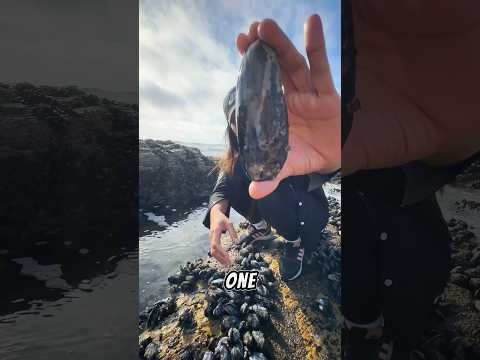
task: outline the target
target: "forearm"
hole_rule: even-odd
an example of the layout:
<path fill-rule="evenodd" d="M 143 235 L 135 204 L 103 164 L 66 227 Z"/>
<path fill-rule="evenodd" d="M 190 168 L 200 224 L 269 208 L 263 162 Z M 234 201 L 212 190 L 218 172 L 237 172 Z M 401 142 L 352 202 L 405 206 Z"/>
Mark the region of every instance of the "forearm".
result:
<path fill-rule="evenodd" d="M 227 214 L 229 207 L 229 201 L 226 199 L 224 199 L 213 205 L 210 211 L 210 215 L 211 217 L 219 213 L 223 214 Z"/>

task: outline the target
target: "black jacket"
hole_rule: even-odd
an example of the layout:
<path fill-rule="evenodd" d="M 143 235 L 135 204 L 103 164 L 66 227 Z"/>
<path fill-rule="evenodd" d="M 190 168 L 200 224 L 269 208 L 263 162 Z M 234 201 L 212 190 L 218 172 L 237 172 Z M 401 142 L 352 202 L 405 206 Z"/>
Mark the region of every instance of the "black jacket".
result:
<path fill-rule="evenodd" d="M 217 180 L 210 197 L 207 211 L 205 215 L 203 223 L 205 227 L 210 228 L 210 211 L 213 206 L 219 202 L 226 199 L 226 200 L 230 199 L 228 181 L 229 175 L 223 171 L 221 171 L 218 176 Z M 322 185 L 336 175 L 337 171 L 332 173 L 327 174 L 313 173 L 309 175 L 309 183 L 308 190 L 309 192 L 318 193 L 317 195 L 321 198 L 325 197 L 322 187 Z M 229 212 L 230 208 L 228 208 L 226 216 L 229 216 Z"/>

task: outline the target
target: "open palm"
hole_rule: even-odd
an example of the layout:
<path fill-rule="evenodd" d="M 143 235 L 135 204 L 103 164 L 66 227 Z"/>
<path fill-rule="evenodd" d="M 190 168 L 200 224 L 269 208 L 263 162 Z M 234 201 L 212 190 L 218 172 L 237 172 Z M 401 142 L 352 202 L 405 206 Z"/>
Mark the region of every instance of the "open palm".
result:
<path fill-rule="evenodd" d="M 237 47 L 243 55 L 250 44 L 259 38 L 275 50 L 282 70 L 282 80 L 288 111 L 289 133 L 289 144 L 290 150 L 283 168 L 275 179 L 268 181 L 252 182 L 249 191 L 252 198 L 262 198 L 275 190 L 281 180 L 289 176 L 309 174 L 315 172 L 332 172 L 340 167 L 340 124 L 341 118 L 340 99 L 333 84 L 325 50 L 325 44 L 321 20 L 317 15 L 312 15 L 305 24 L 305 45 L 310 67 L 302 56 L 276 23 L 269 19 L 252 23 L 248 34 L 240 34 L 237 38 Z"/>

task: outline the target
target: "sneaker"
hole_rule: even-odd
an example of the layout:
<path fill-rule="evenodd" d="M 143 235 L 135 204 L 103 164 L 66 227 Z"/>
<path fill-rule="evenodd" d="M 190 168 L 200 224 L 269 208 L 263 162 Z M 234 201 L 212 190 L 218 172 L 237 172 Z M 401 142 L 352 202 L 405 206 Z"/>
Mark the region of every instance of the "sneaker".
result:
<path fill-rule="evenodd" d="M 257 241 L 266 240 L 272 239 L 274 236 L 270 225 L 267 225 L 267 227 L 263 229 L 263 228 L 259 229 L 255 228 L 252 224 L 249 224 L 247 229 L 247 233 L 240 236 L 239 242 L 242 244 L 245 243 L 253 243 Z"/>
<path fill-rule="evenodd" d="M 304 252 L 304 248 L 300 246 L 300 239 L 296 241 L 287 241 L 284 248 L 284 255 L 280 259 L 280 273 L 282 280 L 286 281 L 290 281 L 295 279 L 299 277 L 302 272 Z"/>
<path fill-rule="evenodd" d="M 342 359 L 349 360 L 378 360 L 378 350 L 380 341 L 376 339 L 366 339 L 367 330 L 363 328 L 353 327 L 349 329 L 345 327 L 342 330 Z"/>
<path fill-rule="evenodd" d="M 343 336 L 342 347 L 343 359 L 348 360 L 407 360 L 409 356 L 405 357 L 397 352 L 397 356 L 394 356 L 394 342 L 383 337 L 379 339 L 366 339 L 367 330 L 362 328 L 353 327 L 353 328 L 349 330 L 345 328 L 342 329 L 342 338 Z"/>

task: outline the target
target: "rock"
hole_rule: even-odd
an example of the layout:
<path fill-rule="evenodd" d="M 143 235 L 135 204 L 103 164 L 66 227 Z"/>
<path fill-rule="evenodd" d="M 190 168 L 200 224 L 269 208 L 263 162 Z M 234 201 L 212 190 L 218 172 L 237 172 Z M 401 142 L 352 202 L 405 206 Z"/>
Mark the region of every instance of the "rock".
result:
<path fill-rule="evenodd" d="M 137 228 L 132 210 L 137 207 L 138 201 L 135 191 L 125 191 L 125 184 L 137 181 L 137 169 L 131 168 L 138 160 L 137 143 L 138 135 L 138 106 L 117 103 L 91 95 L 75 87 L 35 86 L 27 83 L 11 84 L 0 83 L 0 143 L 2 147 L 2 168 L 9 171 L 2 171 L 2 184 L 0 188 L 0 213 L 2 217 L 2 247 L 12 252 L 16 249 L 25 249 L 41 239 L 68 239 L 68 244 L 77 243 L 83 246 L 110 241 L 116 246 L 121 235 L 125 236 L 125 229 Z M 76 110 L 95 107 L 93 112 Z M 110 232 L 116 236 L 107 237 Z M 96 236 L 84 236 L 88 233 Z"/>
<path fill-rule="evenodd" d="M 143 209 L 148 209 L 160 203 L 168 204 L 175 208 L 180 208 L 191 203 L 195 199 L 201 200 L 208 197 L 216 177 L 210 173 L 215 166 L 214 161 L 202 154 L 198 149 L 177 144 L 171 141 L 149 140 L 139 140 L 139 206 Z"/>
<path fill-rule="evenodd" d="M 252 180 L 260 181 L 274 178 L 279 172 L 287 158 L 288 146 L 288 117 L 286 105 L 284 101 L 281 80 L 280 68 L 274 51 L 258 39 L 250 45 L 242 60 L 237 85 L 236 121 L 238 129 L 238 136 L 239 150 L 245 161 L 246 169 Z"/>

